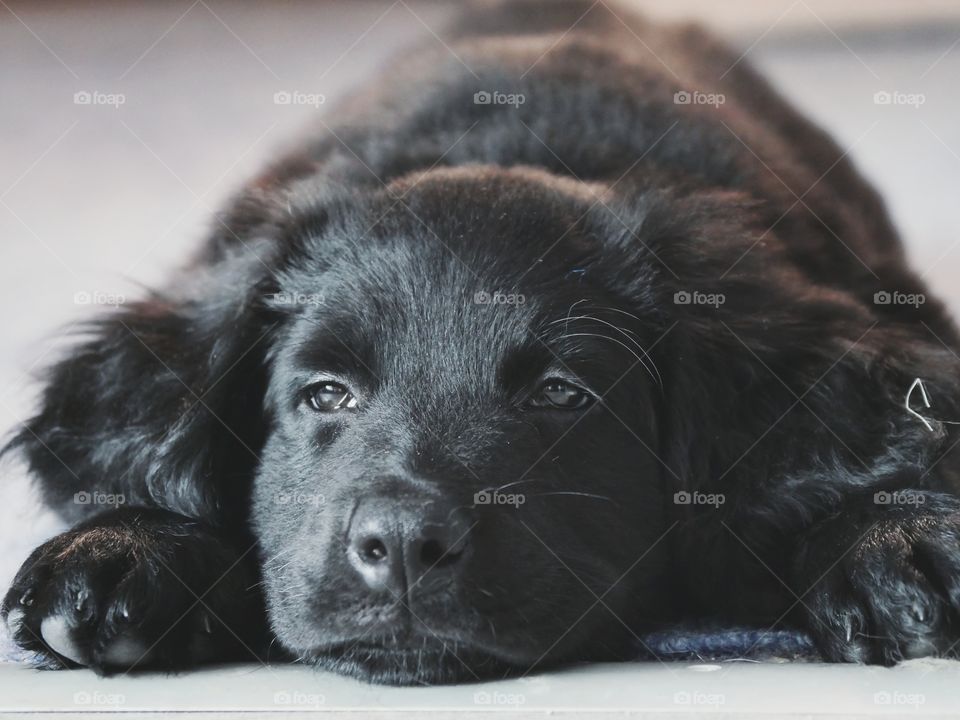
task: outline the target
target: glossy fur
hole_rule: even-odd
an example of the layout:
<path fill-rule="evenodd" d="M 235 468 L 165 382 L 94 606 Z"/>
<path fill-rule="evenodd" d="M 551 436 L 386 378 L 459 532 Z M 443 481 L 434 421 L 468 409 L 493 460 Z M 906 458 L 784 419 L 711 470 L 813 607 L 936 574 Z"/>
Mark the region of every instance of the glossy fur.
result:
<path fill-rule="evenodd" d="M 38 413 L 10 444 L 26 455 L 48 502 L 81 524 L 35 551 L 3 604 L 18 643 L 45 654 L 51 665 L 87 664 L 104 673 L 135 666 L 185 668 L 212 657 L 287 656 L 385 683 L 439 682 L 524 672 L 568 661 L 629 658 L 638 633 L 683 619 L 806 626 L 829 660 L 891 663 L 908 656 L 950 653 L 960 636 L 960 515 L 954 421 L 960 421 L 958 335 L 946 312 L 911 271 L 881 201 L 834 142 L 794 111 L 732 52 L 695 27 L 661 27 L 581 1 L 517 2 L 468 14 L 447 41 L 404 57 L 382 78 L 323 119 L 326 126 L 251 182 L 218 219 L 202 253 L 175 285 L 91 322 L 88 336 L 51 369 Z M 400 596 L 369 592 L 345 558 L 343 532 L 357 506 L 372 497 L 404 513 L 443 502 L 470 517 L 470 552 L 459 574 L 412 585 Z M 543 377 L 574 378 L 600 399 L 579 412 L 537 409 L 526 402 Z M 359 398 L 356 410 L 320 415 L 304 405 L 303 389 L 320 376 L 342 378 Z M 122 510 L 73 502 L 77 492 L 123 494 Z M 724 94 L 722 105 L 675 103 L 679 91 Z M 495 489 L 524 496 L 513 504 L 478 503 L 477 493 Z M 923 304 L 875 303 L 881 292 L 924 295 Z M 904 398 L 918 377 L 932 402 L 926 409 L 915 392 L 909 413 Z M 474 102 L 482 91 L 524 98 L 511 104 Z M 715 297 L 714 303 L 682 302 L 685 292 Z"/>

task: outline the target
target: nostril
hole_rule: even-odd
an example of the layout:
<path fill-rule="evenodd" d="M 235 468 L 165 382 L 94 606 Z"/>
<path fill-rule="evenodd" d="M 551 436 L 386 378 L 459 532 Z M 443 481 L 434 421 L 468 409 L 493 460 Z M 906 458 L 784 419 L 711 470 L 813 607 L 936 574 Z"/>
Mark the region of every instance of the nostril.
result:
<path fill-rule="evenodd" d="M 423 566 L 428 568 L 437 567 L 443 567 L 456 562 L 463 551 L 454 551 L 445 547 L 439 540 L 431 539 L 426 541 L 421 545 L 420 556 L 420 560 Z"/>
<path fill-rule="evenodd" d="M 370 538 L 362 542 L 358 550 L 361 559 L 368 563 L 373 564 L 379 563 L 386 559 L 388 552 L 384 543 L 378 538 Z"/>
<path fill-rule="evenodd" d="M 434 592 L 433 580 L 439 585 L 459 582 L 460 576 L 467 573 L 474 555 L 474 548 L 470 536 L 473 527 L 470 516 L 441 498 L 397 497 L 377 496 L 360 500 L 347 523 L 345 540 L 345 561 L 360 576 L 353 578 L 375 593 L 387 590 L 395 595 L 408 592 L 414 587 L 418 593 Z"/>

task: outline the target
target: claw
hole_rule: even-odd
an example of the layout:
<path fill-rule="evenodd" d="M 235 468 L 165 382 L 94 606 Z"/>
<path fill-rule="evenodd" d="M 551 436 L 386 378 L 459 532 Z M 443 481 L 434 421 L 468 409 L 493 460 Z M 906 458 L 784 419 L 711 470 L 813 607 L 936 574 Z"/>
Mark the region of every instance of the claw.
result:
<path fill-rule="evenodd" d="M 846 615 L 844 620 L 845 634 L 845 638 L 847 643 L 851 643 L 853 641 L 854 631 L 854 624 L 852 615 Z"/>
<path fill-rule="evenodd" d="M 926 614 L 924 609 L 922 605 L 916 602 L 912 607 L 912 611 L 914 616 L 918 622 L 922 623 L 926 621 Z"/>

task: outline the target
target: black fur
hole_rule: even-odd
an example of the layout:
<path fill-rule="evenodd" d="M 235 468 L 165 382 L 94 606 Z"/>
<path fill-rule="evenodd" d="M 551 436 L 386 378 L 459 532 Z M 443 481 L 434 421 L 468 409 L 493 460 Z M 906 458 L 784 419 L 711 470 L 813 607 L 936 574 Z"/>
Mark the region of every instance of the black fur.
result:
<path fill-rule="evenodd" d="M 18 643 L 70 665 L 41 629 L 44 618 L 64 616 L 75 660 L 104 672 L 137 663 L 109 646 L 130 631 L 147 648 L 137 667 L 187 667 L 201 660 L 194 637 L 215 657 L 260 654 L 271 636 L 290 656 L 378 681 L 405 683 L 473 679 L 577 660 L 628 658 L 637 632 L 689 618 L 807 627 L 829 660 L 891 663 L 915 655 L 951 654 L 960 635 L 960 507 L 954 422 L 960 419 L 958 335 L 946 312 L 911 271 L 881 201 L 834 142 L 795 112 L 734 54 L 696 28 L 658 26 L 581 1 L 517 3 L 471 10 L 443 48 L 422 50 L 325 119 L 327 127 L 251 182 L 220 217 L 202 254 L 175 286 L 96 320 L 87 339 L 52 369 L 38 413 L 11 443 L 25 453 L 49 502 L 82 524 L 34 552 L 3 604 Z M 391 503 L 398 518 L 442 506 L 471 524 L 464 568 L 394 595 L 367 589 L 346 558 L 343 533 L 369 498 Z M 530 406 L 544 377 L 562 377 L 589 389 L 596 401 L 577 411 Z M 350 385 L 357 408 L 315 413 L 304 395 L 320 378 Z M 90 516 L 97 506 L 72 502 L 77 492 L 124 495 L 125 507 Z M 522 505 L 483 504 L 475 494 L 494 488 L 524 495 Z M 723 105 L 677 104 L 679 91 L 724 94 Z M 875 302 L 882 292 L 923 295 L 924 303 Z M 482 90 L 515 96 L 515 104 L 475 103 Z M 683 303 L 685 292 L 714 297 L 713 304 Z M 905 408 L 908 389 L 920 377 L 912 405 L 927 421 Z M 130 607 L 135 620 L 117 623 L 118 607 Z"/>

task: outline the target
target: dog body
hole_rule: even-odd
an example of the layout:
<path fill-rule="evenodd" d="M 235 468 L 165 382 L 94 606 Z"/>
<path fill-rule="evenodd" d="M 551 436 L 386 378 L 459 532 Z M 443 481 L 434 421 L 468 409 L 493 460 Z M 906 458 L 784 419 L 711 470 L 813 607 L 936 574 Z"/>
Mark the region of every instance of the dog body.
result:
<path fill-rule="evenodd" d="M 3 606 L 16 641 L 56 662 L 96 668 L 182 667 L 277 646 L 292 657 L 378 681 L 410 683 L 473 679 L 570 661 L 629 657 L 639 631 L 691 618 L 807 627 L 829 660 L 879 662 L 948 651 L 959 637 L 960 527 L 954 421 L 960 419 L 956 329 L 910 269 L 880 200 L 833 142 L 788 106 L 735 54 L 695 27 L 665 27 L 575 0 L 470 9 L 443 47 L 423 49 L 326 117 L 320 132 L 255 178 L 228 206 L 195 263 L 175 286 L 95 322 L 90 337 L 52 369 L 38 413 L 10 445 L 25 453 L 49 502 L 79 523 L 28 558 Z M 127 505 L 104 512 L 72 502 L 77 492 L 124 495 Z"/>

